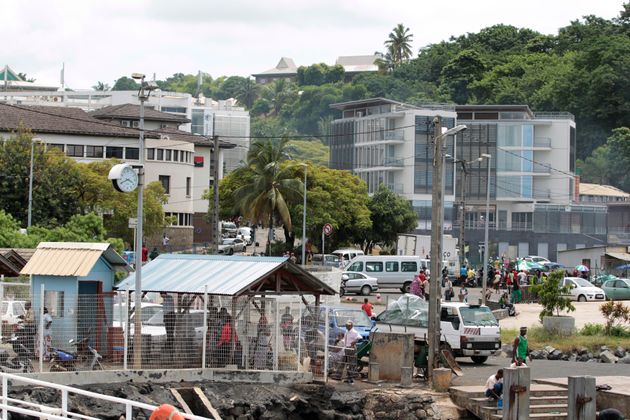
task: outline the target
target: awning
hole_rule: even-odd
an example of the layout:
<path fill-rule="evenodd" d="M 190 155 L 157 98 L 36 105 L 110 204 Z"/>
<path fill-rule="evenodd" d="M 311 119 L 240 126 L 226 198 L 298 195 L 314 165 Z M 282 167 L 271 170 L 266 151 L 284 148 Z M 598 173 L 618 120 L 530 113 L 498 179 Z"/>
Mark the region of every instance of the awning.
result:
<path fill-rule="evenodd" d="M 611 257 L 617 259 L 624 261 L 630 261 L 630 254 L 628 253 L 608 252 L 607 251 L 606 255 Z"/>
<path fill-rule="evenodd" d="M 142 292 L 165 292 L 202 294 L 207 290 L 207 294 L 230 296 L 271 294 L 276 295 L 289 294 L 334 295 L 335 291 L 329 286 L 298 265 L 292 263 L 285 257 L 262 257 L 173 254 L 162 254 L 142 267 Z M 116 286 L 120 290 L 135 290 L 135 272 Z"/>

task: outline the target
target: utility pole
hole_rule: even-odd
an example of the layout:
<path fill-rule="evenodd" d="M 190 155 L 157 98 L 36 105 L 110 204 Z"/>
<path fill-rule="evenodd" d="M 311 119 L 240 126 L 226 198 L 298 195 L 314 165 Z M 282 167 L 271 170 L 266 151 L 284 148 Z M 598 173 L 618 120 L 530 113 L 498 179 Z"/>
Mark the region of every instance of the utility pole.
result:
<path fill-rule="evenodd" d="M 429 320 L 428 343 L 429 347 L 428 362 L 428 380 L 432 384 L 433 376 L 433 369 L 437 367 L 439 362 L 440 330 L 440 305 L 441 295 L 440 280 L 442 249 L 443 200 L 443 191 L 442 187 L 443 179 L 444 150 L 443 146 L 445 137 L 442 133 L 441 126 L 441 117 L 437 116 L 433 119 L 434 129 L 434 149 L 433 158 L 432 213 L 431 252 L 431 276 L 429 284 Z"/>
<path fill-rule="evenodd" d="M 215 134 L 215 116 L 213 113 L 213 128 L 212 133 L 214 142 L 213 149 L 213 190 L 213 219 L 212 217 L 213 225 L 213 240 L 214 244 L 213 249 L 213 254 L 218 254 L 221 234 L 219 215 L 219 136 Z"/>
<path fill-rule="evenodd" d="M 460 214 L 459 212 L 460 225 L 459 234 L 460 268 L 464 266 L 466 257 L 465 246 L 465 199 L 467 180 L 467 171 L 466 162 L 460 159 L 459 163 L 461 163 L 462 169 L 461 197 L 460 204 Z"/>
<path fill-rule="evenodd" d="M 30 228 L 32 224 L 32 212 L 33 190 L 33 186 L 34 164 L 34 149 L 35 139 L 31 137 L 31 143 L 30 166 L 29 184 L 28 205 L 28 211 L 27 224 L 27 228 Z M 6 69 L 5 72 L 6 75 Z"/>

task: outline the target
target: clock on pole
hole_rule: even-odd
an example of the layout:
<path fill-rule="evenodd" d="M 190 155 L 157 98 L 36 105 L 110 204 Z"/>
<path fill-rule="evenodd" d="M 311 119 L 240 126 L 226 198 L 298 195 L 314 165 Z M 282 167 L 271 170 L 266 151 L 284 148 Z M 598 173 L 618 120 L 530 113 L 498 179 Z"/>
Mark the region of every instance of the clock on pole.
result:
<path fill-rule="evenodd" d="M 138 174 L 131 164 L 125 163 L 121 163 L 113 166 L 109 173 L 108 177 L 112 182 L 115 189 L 120 192 L 133 192 L 138 186 L 139 179 L 138 178 Z"/>

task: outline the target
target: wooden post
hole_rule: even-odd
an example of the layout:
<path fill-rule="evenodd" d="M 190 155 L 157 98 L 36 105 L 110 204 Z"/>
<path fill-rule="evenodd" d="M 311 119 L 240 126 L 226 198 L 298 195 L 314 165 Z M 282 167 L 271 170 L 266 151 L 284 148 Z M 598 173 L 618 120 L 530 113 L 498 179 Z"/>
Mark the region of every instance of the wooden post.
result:
<path fill-rule="evenodd" d="M 530 368 L 526 367 L 521 367 L 517 368 L 503 368 L 504 375 L 503 402 L 503 420 L 527 420 L 529 417 L 529 402 L 530 380 Z"/>
<path fill-rule="evenodd" d="M 596 381 L 595 377 L 589 376 L 570 376 L 568 379 L 568 418 L 578 420 L 588 420 L 595 419 L 596 415 Z"/>

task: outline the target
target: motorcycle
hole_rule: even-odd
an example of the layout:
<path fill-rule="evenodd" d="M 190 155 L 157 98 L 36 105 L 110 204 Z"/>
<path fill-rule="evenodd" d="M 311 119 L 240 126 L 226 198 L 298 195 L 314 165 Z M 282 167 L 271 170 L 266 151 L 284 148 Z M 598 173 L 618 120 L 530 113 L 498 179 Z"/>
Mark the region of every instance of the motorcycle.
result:
<path fill-rule="evenodd" d="M 23 343 L 23 337 L 14 335 L 11 339 L 8 340 L 12 347 L 15 356 L 11 357 L 8 351 L 4 350 L 0 350 L 0 370 L 6 373 L 27 373 L 34 372 L 34 368 L 31 361 L 34 355 Z"/>
<path fill-rule="evenodd" d="M 77 371 L 82 365 L 89 370 L 104 370 L 101 363 L 102 357 L 96 349 L 92 348 L 89 344 L 89 336 L 79 340 L 69 339 L 69 345 L 76 347 L 76 351 L 68 351 L 60 349 L 53 349 L 50 364 L 50 372 Z"/>

